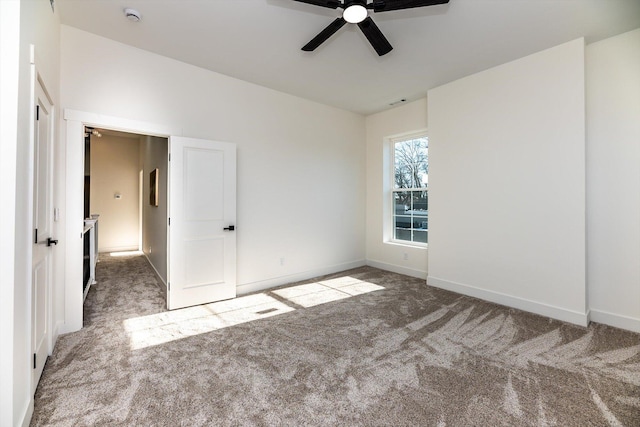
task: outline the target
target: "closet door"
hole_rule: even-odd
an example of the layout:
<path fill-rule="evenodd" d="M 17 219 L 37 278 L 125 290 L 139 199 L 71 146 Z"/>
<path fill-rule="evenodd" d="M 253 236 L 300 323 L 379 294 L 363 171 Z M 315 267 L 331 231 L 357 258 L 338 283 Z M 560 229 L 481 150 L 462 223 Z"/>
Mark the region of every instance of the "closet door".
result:
<path fill-rule="evenodd" d="M 32 381 L 32 391 L 35 392 L 49 352 L 49 342 L 51 338 L 51 301 L 53 253 L 58 242 L 53 234 L 53 206 L 52 202 L 53 188 L 53 131 L 52 120 L 53 106 L 40 81 L 36 80 L 35 87 L 33 150 L 33 226 L 31 307 L 33 366 Z"/>

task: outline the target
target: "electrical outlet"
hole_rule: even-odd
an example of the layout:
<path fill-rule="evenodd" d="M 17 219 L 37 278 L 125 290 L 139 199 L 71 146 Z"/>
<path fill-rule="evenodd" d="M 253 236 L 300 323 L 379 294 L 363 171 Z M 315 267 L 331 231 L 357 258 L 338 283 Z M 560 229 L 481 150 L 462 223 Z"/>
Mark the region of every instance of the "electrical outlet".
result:
<path fill-rule="evenodd" d="M 403 260 L 405 260 L 405 261 L 409 259 L 408 254 L 409 253 L 403 253 Z"/>
<path fill-rule="evenodd" d="M 285 260 L 284 256 L 283 258 L 282 256 L 280 259 L 280 266 L 284 266 Z"/>

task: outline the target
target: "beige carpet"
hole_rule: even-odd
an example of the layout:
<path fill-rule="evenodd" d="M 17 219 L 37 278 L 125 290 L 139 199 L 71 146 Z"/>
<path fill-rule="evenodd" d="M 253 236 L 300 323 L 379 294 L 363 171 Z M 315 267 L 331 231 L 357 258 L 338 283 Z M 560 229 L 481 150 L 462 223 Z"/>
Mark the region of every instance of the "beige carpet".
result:
<path fill-rule="evenodd" d="M 151 271 L 143 257 L 103 258 L 98 265 L 98 282 L 87 295 L 84 330 L 60 337 L 52 357 L 48 361 L 36 396 L 33 426 L 335 426 L 640 426 L 640 335 L 599 325 L 582 328 L 425 286 L 424 281 L 367 267 L 221 303 L 170 312 L 164 311 L 164 302 Z"/>

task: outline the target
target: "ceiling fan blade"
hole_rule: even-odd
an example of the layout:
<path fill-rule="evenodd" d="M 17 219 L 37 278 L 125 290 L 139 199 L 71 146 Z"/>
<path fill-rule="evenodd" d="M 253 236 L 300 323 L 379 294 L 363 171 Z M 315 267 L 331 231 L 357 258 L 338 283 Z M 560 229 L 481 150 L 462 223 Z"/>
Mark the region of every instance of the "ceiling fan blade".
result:
<path fill-rule="evenodd" d="M 390 52 L 393 48 L 377 26 L 371 18 L 369 16 L 363 21 L 357 24 L 378 54 L 380 57 Z"/>
<path fill-rule="evenodd" d="M 374 12 L 382 12 L 396 10 L 413 8 L 443 4 L 449 3 L 449 0 L 375 0 L 367 7 L 374 10 Z"/>
<path fill-rule="evenodd" d="M 293 0 L 295 1 L 309 4 L 318 6 L 323 7 L 334 9 L 338 8 L 340 6 L 340 2 L 336 0 Z"/>
<path fill-rule="evenodd" d="M 313 51 L 346 24 L 346 21 L 341 17 L 336 19 L 323 30 L 320 33 L 304 46 L 302 48 L 303 51 Z"/>

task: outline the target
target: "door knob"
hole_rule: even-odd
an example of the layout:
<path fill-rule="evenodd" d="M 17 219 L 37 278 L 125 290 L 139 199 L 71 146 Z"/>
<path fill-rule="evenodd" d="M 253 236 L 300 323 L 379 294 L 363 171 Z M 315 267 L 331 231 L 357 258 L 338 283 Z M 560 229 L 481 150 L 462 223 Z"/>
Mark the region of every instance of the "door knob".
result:
<path fill-rule="evenodd" d="M 47 238 L 47 243 L 46 243 L 48 247 L 53 245 L 57 245 L 58 241 L 57 239 L 53 239 L 50 237 Z"/>
<path fill-rule="evenodd" d="M 234 225 L 230 225 L 230 226 L 222 229 L 225 231 L 233 231 L 235 230 L 235 226 Z"/>

